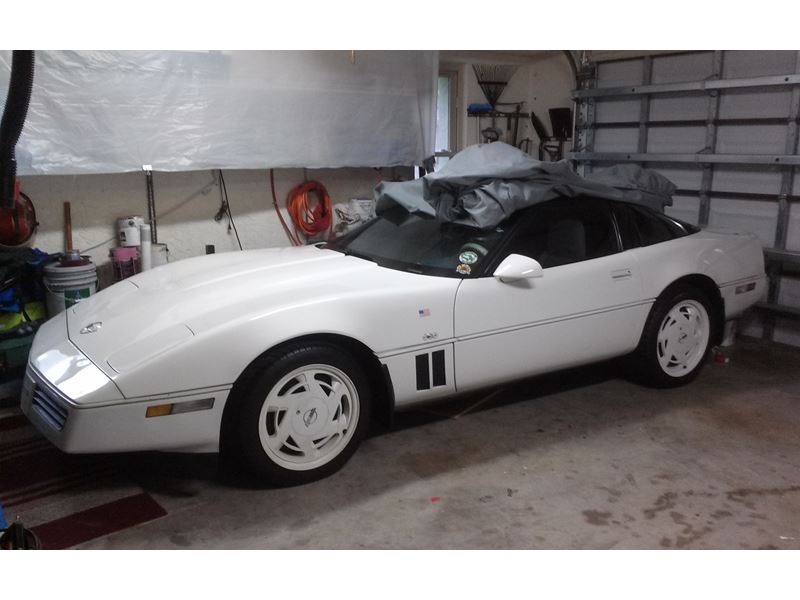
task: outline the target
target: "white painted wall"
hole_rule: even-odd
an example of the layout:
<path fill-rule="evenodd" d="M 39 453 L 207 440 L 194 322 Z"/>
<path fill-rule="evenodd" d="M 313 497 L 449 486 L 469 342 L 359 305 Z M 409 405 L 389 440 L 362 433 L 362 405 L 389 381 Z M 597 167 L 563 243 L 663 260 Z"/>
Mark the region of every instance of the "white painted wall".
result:
<path fill-rule="evenodd" d="M 21 178 L 22 188 L 33 200 L 40 224 L 32 245 L 52 254 L 64 250 L 63 219 L 63 201 L 71 202 L 74 246 L 90 256 L 98 264 L 102 284 L 107 285 L 112 279 L 109 250 L 117 244 L 115 227 L 118 217 L 130 215 L 147 216 L 145 176 L 140 172 L 108 175 L 53 176 L 29 176 Z M 534 110 L 549 128 L 547 108 L 571 105 L 572 76 L 566 58 L 558 52 L 502 53 L 478 52 L 464 53 L 443 52 L 443 62 L 458 71 L 458 94 L 457 125 L 459 150 L 476 142 L 475 120 L 465 117 L 468 103 L 485 101 L 471 66 L 472 62 L 500 63 L 513 62 L 521 65 L 502 95 L 501 101 L 526 100 L 524 111 Z M 238 249 L 233 232 L 228 233 L 227 218 L 218 223 L 212 219 L 221 205 L 218 181 L 210 170 L 174 173 L 154 172 L 154 178 L 159 242 L 169 245 L 171 260 L 203 255 L 206 244 L 215 244 L 217 253 Z M 245 249 L 289 245 L 272 205 L 268 170 L 232 170 L 224 172 L 232 212 Z M 344 204 L 352 197 L 370 197 L 379 177 L 409 176 L 408 169 L 384 169 L 380 172 L 370 168 L 321 169 L 306 171 L 307 178 L 321 181 L 327 188 L 335 204 Z M 287 191 L 303 181 L 303 169 L 279 169 L 275 171 L 278 202 L 284 208 Z M 519 138 L 537 138 L 529 120 L 520 121 Z M 499 119 L 496 126 L 505 127 L 505 119 Z M 489 125 L 489 119 L 482 119 L 482 128 Z"/>
<path fill-rule="evenodd" d="M 71 202 L 74 246 L 90 256 L 99 265 L 102 284 L 112 281 L 109 250 L 116 245 L 116 218 L 128 215 L 147 216 L 147 199 L 144 173 L 126 173 L 107 175 L 56 176 L 30 176 L 21 178 L 22 190 L 33 199 L 40 225 L 32 245 L 50 253 L 64 251 L 63 202 Z M 158 219 L 158 239 L 169 246 L 171 261 L 204 254 L 206 244 L 215 244 L 217 253 L 238 250 L 235 236 L 227 229 L 227 217 L 218 223 L 213 220 L 222 200 L 216 175 L 209 170 L 177 173 L 154 172 L 155 201 Z M 224 172 L 231 209 L 244 249 L 250 249 L 290 245 L 274 210 L 269 185 L 269 172 L 265 170 L 233 170 Z M 335 204 L 345 204 L 353 197 L 372 197 L 372 190 L 380 175 L 390 178 L 393 169 L 344 169 L 307 170 L 306 177 L 323 182 Z M 303 181 L 303 169 L 281 169 L 275 171 L 276 191 L 280 207 L 285 208 L 286 196 L 290 189 Z M 406 170 L 397 167 L 394 172 L 399 175 Z"/>
<path fill-rule="evenodd" d="M 459 78 L 458 119 L 458 148 L 462 149 L 479 141 L 476 131 L 476 118 L 466 116 L 466 108 L 469 104 L 486 102 L 472 67 L 472 63 L 509 64 L 520 64 L 503 93 L 499 102 L 525 101 L 523 112 L 534 112 L 550 131 L 548 108 L 572 107 L 571 92 L 574 88 L 574 80 L 566 57 L 560 52 L 541 52 L 522 57 L 513 53 L 477 52 L 455 53 L 442 52 L 442 69 L 457 69 Z M 529 119 L 522 119 L 520 123 L 518 136 L 520 140 L 528 137 L 539 143 Z M 481 129 L 490 126 L 491 119 L 481 118 Z M 498 119 L 495 126 L 505 130 L 506 119 Z M 514 107 L 503 106 L 501 110 L 509 110 Z"/>

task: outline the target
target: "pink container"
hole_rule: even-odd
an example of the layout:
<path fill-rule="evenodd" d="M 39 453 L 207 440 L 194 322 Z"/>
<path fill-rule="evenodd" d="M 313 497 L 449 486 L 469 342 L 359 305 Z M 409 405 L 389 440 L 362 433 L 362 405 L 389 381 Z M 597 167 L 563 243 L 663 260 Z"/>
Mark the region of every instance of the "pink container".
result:
<path fill-rule="evenodd" d="M 141 270 L 140 264 L 139 247 L 131 246 L 133 247 L 116 247 L 111 250 L 110 255 L 113 265 L 115 281 L 120 281 L 137 273 Z"/>

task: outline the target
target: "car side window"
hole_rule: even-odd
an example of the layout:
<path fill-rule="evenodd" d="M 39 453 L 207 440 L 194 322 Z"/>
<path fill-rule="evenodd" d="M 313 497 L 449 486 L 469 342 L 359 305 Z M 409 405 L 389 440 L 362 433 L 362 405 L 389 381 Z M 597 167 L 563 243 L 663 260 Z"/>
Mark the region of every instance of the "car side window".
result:
<path fill-rule="evenodd" d="M 607 201 L 590 198 L 562 198 L 534 206 L 515 232 L 505 252 L 505 256 L 514 253 L 534 258 L 545 268 L 564 265 L 613 254 L 619 251 L 619 245 Z"/>
<path fill-rule="evenodd" d="M 664 215 L 648 209 L 628 203 L 621 202 L 612 204 L 620 231 L 623 247 L 627 249 L 642 246 L 647 246 L 684 236 L 693 232 L 687 230 L 685 226 Z"/>

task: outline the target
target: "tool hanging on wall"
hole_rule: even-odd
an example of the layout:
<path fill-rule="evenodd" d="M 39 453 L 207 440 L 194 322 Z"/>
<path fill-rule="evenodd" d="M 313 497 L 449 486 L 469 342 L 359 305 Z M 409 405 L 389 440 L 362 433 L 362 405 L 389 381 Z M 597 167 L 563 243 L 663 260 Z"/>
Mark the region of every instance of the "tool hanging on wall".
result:
<path fill-rule="evenodd" d="M 494 109 L 503 91 L 514 74 L 518 70 L 518 65 L 477 64 L 473 64 L 473 70 L 476 76 L 479 85 L 490 105 Z"/>
<path fill-rule="evenodd" d="M 530 115 L 532 125 L 539 139 L 538 159 L 557 162 L 563 158 L 563 150 L 565 141 L 571 138 L 572 118 L 572 110 L 567 107 L 563 108 L 553 108 L 548 110 L 551 123 L 552 135 L 548 135 L 546 128 L 539 118 L 532 111 Z"/>

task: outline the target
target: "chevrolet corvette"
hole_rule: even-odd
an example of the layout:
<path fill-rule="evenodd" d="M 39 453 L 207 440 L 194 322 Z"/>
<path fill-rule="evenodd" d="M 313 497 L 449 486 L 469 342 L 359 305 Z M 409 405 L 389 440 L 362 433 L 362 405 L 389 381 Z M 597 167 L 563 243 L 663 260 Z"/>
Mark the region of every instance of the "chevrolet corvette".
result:
<path fill-rule="evenodd" d="M 167 264 L 117 283 L 46 321 L 35 337 L 23 386 L 22 410 L 54 445 L 71 454 L 151 450 L 226 453 L 260 477 L 278 484 L 296 484 L 320 478 L 342 467 L 358 446 L 370 419 L 413 405 L 543 373 L 622 356 L 635 362 L 638 375 L 655 388 L 684 385 L 696 377 L 725 326 L 763 296 L 766 284 L 761 244 L 754 235 L 701 229 L 635 203 L 587 197 L 563 197 L 517 211 L 494 228 L 482 229 L 441 222 L 396 207 L 340 238 L 325 244 L 209 255 Z"/>

